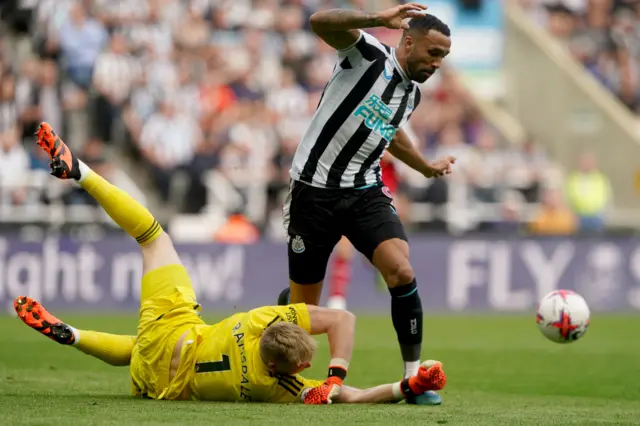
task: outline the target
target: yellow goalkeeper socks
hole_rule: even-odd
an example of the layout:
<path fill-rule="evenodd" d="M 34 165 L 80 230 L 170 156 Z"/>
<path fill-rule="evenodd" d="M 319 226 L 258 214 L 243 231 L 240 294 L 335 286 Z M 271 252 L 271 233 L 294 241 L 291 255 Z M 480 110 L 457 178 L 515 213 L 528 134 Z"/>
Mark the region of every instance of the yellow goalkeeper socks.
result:
<path fill-rule="evenodd" d="M 99 359 L 113 366 L 124 366 L 129 365 L 132 351 L 136 341 L 135 336 L 119 335 L 98 332 L 94 331 L 73 329 L 75 340 L 72 345 L 84 353 Z"/>
<path fill-rule="evenodd" d="M 80 161 L 79 165 L 81 177 L 78 181 L 81 186 L 101 205 L 106 212 L 115 222 L 141 245 L 149 244 L 162 234 L 163 229 L 148 210 L 127 193 L 119 188 L 111 184 Z"/>

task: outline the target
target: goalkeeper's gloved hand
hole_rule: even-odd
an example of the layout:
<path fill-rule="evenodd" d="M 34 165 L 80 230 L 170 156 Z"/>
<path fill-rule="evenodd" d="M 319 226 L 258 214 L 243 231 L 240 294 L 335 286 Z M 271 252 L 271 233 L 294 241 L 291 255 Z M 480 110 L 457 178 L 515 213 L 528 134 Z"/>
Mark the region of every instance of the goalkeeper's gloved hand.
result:
<path fill-rule="evenodd" d="M 303 396 L 303 400 L 304 404 L 322 405 L 327 404 L 331 404 L 333 399 L 337 397 L 340 393 L 342 384 L 347 374 L 347 370 L 341 367 L 331 366 L 329 370 L 328 378 L 322 385 L 306 390 Z"/>

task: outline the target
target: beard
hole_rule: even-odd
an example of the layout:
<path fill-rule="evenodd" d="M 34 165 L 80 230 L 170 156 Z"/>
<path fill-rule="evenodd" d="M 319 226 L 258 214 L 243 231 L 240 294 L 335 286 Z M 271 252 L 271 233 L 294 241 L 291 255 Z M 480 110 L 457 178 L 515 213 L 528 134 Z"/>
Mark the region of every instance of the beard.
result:
<path fill-rule="evenodd" d="M 418 83 L 422 83 L 426 82 L 431 75 L 424 72 L 418 72 L 415 78 L 413 78 L 411 79 Z"/>
<path fill-rule="evenodd" d="M 422 66 L 420 67 L 410 63 L 409 70 L 409 78 L 414 81 L 418 83 L 423 83 L 426 81 L 436 72 L 437 68 L 433 67 L 426 67 Z"/>

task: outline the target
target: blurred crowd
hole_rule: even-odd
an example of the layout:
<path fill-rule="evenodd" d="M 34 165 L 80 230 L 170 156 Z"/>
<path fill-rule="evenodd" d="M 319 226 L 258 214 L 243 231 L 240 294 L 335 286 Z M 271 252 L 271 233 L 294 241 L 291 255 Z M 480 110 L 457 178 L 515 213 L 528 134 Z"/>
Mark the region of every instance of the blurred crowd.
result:
<path fill-rule="evenodd" d="M 562 42 L 578 61 L 582 63 L 603 85 L 616 94 L 619 99 L 640 117 L 640 0 L 520 0 L 533 18 L 548 29 L 550 33 Z"/>
<path fill-rule="evenodd" d="M 32 136 L 40 120 L 50 122 L 87 163 L 140 200 L 153 193 L 161 205 L 174 207 L 180 214 L 222 214 L 222 227 L 214 237 L 223 240 L 239 234 L 251 242 L 262 234 L 281 235 L 281 207 L 288 184 L 288 172 L 295 149 L 305 131 L 334 66 L 335 52 L 310 32 L 307 19 L 315 9 L 331 7 L 362 8 L 358 2 L 315 0 L 41 0 L 12 2 L 3 11 L 0 99 L 0 189 L 0 205 L 46 204 L 52 201 L 27 185 L 36 170 L 47 171 L 47 160 L 34 147 Z M 529 228 L 539 233 L 554 227 L 557 211 L 568 218 L 563 233 L 572 232 L 581 225 L 574 206 L 563 203 L 564 177 L 532 140 L 519 147 L 506 146 L 496 132 L 486 123 L 453 70 L 444 69 L 423 86 L 423 99 L 407 129 L 423 152 L 431 158 L 452 154 L 459 159 L 453 176 L 444 180 L 427 180 L 389 157 L 385 157 L 384 181 L 396 193 L 398 208 L 408 226 L 461 232 L 479 229 L 518 230 Z M 597 61 L 607 79 L 631 100 L 624 77 L 614 77 L 606 51 Z M 71 185 L 58 192 L 65 205 L 91 205 L 91 200 Z M 370 31 L 391 46 L 398 42 L 399 32 L 376 29 Z M 595 215 L 600 216 L 610 199 L 604 197 Z M 595 26 L 584 30 L 597 41 Z M 145 175 L 154 188 L 141 187 Z"/>

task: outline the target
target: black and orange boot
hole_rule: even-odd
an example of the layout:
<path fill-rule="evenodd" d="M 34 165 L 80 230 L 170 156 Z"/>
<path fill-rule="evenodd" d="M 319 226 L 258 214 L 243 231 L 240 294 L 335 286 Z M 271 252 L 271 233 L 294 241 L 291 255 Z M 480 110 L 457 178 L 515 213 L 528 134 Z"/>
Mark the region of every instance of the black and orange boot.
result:
<path fill-rule="evenodd" d="M 422 363 L 416 375 L 402 381 L 402 385 L 406 403 L 417 405 L 439 405 L 443 402 L 441 396 L 434 391 L 443 389 L 446 385 L 447 377 L 442 367 L 442 363 L 438 361 L 429 360 Z"/>
<path fill-rule="evenodd" d="M 72 328 L 51 314 L 37 301 L 29 297 L 23 296 L 19 296 L 14 301 L 14 307 L 20 319 L 28 326 L 55 341 L 61 344 L 69 345 L 74 343 L 75 339 Z"/>
<path fill-rule="evenodd" d="M 48 123 L 42 121 L 36 133 L 37 139 L 37 144 L 48 153 L 51 159 L 50 166 L 52 175 L 61 179 L 80 179 L 80 173 L 78 160 L 72 153 L 68 147 L 56 133 Z"/>
<path fill-rule="evenodd" d="M 422 392 L 441 390 L 445 387 L 447 381 L 447 377 L 442 367 L 442 363 L 438 361 L 428 360 L 429 361 L 424 361 L 420 367 L 416 376 L 416 384 L 421 388 Z"/>

